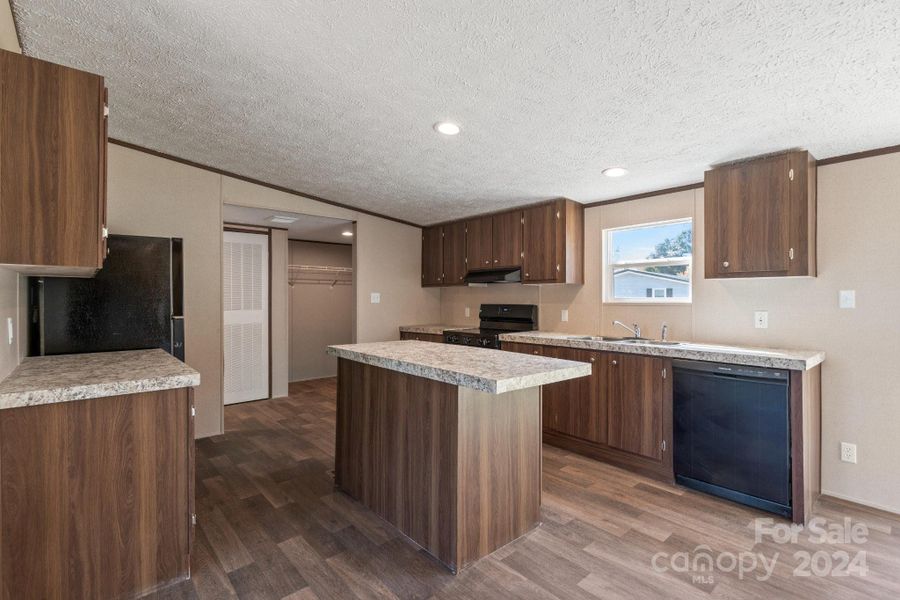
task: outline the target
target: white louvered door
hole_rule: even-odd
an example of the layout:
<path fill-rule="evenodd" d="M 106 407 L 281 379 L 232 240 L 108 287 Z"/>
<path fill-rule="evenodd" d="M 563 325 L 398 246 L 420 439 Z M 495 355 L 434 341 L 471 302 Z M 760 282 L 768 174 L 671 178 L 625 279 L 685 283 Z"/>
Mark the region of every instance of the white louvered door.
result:
<path fill-rule="evenodd" d="M 269 398 L 269 274 L 268 235 L 260 234 L 224 231 L 223 262 L 224 349 L 224 404 Z"/>

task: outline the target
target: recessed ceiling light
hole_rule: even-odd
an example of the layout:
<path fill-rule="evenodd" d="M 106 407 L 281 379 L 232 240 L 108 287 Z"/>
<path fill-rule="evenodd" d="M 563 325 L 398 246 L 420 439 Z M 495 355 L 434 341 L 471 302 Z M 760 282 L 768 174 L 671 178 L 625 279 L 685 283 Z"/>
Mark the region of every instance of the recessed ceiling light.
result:
<path fill-rule="evenodd" d="M 460 126 L 452 122 L 446 121 L 448 122 L 439 122 L 434 125 L 434 129 L 438 132 L 442 134 L 450 136 L 457 135 L 460 131 Z"/>
<path fill-rule="evenodd" d="M 353 236 L 353 232 L 348 230 L 349 231 L 344 231 L 343 230 L 342 235 L 346 237 L 351 237 Z"/>
<path fill-rule="evenodd" d="M 620 167 L 610 167 L 602 170 L 602 174 L 608 177 L 620 177 L 628 174 L 628 170 L 624 168 Z"/>
<path fill-rule="evenodd" d="M 290 216 L 286 215 L 273 215 L 266 218 L 266 221 L 279 224 L 289 224 L 297 221 L 299 217 Z"/>

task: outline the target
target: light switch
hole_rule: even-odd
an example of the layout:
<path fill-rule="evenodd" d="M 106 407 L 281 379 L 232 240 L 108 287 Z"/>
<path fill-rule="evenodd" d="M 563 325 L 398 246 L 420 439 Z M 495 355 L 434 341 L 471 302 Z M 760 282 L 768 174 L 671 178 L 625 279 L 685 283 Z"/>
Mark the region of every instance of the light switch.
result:
<path fill-rule="evenodd" d="M 841 290 L 839 293 L 839 308 L 856 308 L 855 297 L 855 290 Z"/>
<path fill-rule="evenodd" d="M 470 317 L 470 313 L 471 313 L 470 307 L 466 306 L 464 312 L 466 318 Z"/>
<path fill-rule="evenodd" d="M 381 299 L 381 294 L 377 292 L 372 292 L 370 295 L 370 300 L 372 304 L 379 304 Z"/>
<path fill-rule="evenodd" d="M 761 329 L 768 329 L 768 311 L 756 311 L 754 314 L 754 323 L 756 328 Z"/>
<path fill-rule="evenodd" d="M 561 312 L 561 321 L 564 322 L 568 322 L 569 318 L 569 311 L 566 309 L 562 309 Z"/>

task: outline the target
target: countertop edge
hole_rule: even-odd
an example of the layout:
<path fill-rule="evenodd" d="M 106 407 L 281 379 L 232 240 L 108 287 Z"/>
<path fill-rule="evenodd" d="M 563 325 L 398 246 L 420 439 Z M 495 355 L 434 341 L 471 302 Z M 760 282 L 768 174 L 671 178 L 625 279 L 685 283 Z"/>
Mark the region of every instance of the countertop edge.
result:
<path fill-rule="evenodd" d="M 677 359 L 736 364 L 766 368 L 776 368 L 800 371 L 807 371 L 823 363 L 825 359 L 825 353 L 821 351 L 809 351 L 813 355 L 807 358 L 793 358 L 786 356 L 769 356 L 753 354 L 754 351 L 772 351 L 761 348 L 755 349 L 751 347 L 745 348 L 746 354 L 698 348 L 670 346 L 633 345 L 606 341 L 569 339 L 543 334 L 534 335 L 528 332 L 500 334 L 500 341 L 556 346 L 591 350 L 664 357 Z M 564 334 L 575 336 L 579 334 Z"/>
<path fill-rule="evenodd" d="M 449 325 L 433 324 L 417 324 L 415 325 L 405 325 L 399 326 L 399 331 L 402 333 L 415 333 L 435 335 L 439 335 L 443 333 L 443 331 L 455 331 L 474 327 L 478 326 Z"/>
<path fill-rule="evenodd" d="M 547 373 L 495 379 L 476 375 L 466 374 L 431 366 L 418 364 L 398 359 L 382 357 L 346 349 L 329 346 L 326 351 L 329 355 L 399 372 L 492 394 L 498 394 L 541 386 L 591 374 L 592 367 L 590 363 L 561 368 Z"/>
<path fill-rule="evenodd" d="M 200 385 L 200 373 L 175 375 L 124 381 L 114 381 L 14 392 L 0 394 L 0 410 L 62 403 L 90 399 L 194 387 Z"/>

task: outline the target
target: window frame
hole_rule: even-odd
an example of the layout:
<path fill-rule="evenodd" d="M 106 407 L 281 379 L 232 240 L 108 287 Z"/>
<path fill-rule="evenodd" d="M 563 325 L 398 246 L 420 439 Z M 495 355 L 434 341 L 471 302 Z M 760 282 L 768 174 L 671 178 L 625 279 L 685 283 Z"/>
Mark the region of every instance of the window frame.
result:
<path fill-rule="evenodd" d="M 601 243 L 603 291 L 601 295 L 603 304 L 613 305 L 617 304 L 632 305 L 636 304 L 653 305 L 688 305 L 693 303 L 694 263 L 694 221 L 692 216 L 683 218 L 662 220 L 603 229 Z M 612 233 L 619 231 L 641 229 L 683 223 L 690 223 L 692 235 L 691 257 L 687 258 L 681 257 L 612 262 L 611 258 L 613 254 L 610 246 L 612 238 Z M 616 269 L 625 268 L 643 268 L 655 266 L 675 266 L 688 264 L 688 296 L 684 298 L 668 297 L 614 298 L 614 273 Z"/>

